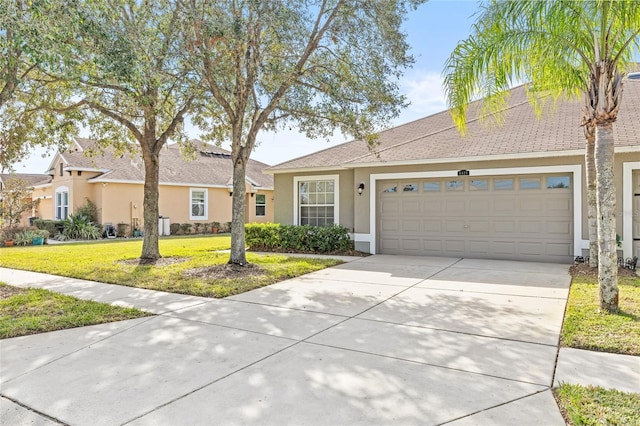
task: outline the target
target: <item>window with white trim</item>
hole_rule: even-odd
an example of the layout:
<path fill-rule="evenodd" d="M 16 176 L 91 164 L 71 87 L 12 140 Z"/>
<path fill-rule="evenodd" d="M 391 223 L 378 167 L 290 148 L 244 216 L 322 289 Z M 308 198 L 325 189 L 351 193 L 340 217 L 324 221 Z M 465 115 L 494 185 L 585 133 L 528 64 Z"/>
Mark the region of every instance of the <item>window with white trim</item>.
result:
<path fill-rule="evenodd" d="M 56 189 L 55 196 L 55 216 L 56 220 L 63 220 L 68 218 L 69 212 L 69 193 L 67 187 L 60 187 Z"/>
<path fill-rule="evenodd" d="M 266 214 L 266 195 L 264 194 L 257 194 L 255 195 L 256 199 L 256 216 L 265 216 Z"/>
<path fill-rule="evenodd" d="M 190 191 L 190 220 L 208 220 L 208 193 L 206 189 L 198 188 L 191 188 Z"/>
<path fill-rule="evenodd" d="M 338 223 L 337 218 L 337 179 L 323 179 L 302 178 L 297 181 L 297 190 L 298 224 L 303 225 L 324 226 Z"/>

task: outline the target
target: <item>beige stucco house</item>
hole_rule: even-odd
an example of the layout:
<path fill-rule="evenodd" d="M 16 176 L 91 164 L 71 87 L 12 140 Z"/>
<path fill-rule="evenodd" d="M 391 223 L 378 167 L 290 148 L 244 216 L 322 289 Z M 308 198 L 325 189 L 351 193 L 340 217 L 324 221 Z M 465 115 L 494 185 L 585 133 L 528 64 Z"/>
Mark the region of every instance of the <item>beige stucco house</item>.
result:
<path fill-rule="evenodd" d="M 44 185 L 48 184 L 51 180 L 51 176 L 44 174 L 20 174 L 13 173 L 9 174 L 0 174 L 0 190 L 3 190 L 8 183 L 13 179 L 18 179 L 24 183 L 26 187 L 30 187 Z M 39 196 L 32 196 L 25 200 L 30 202 L 33 199 L 38 199 L 40 200 L 38 204 L 29 210 L 23 213 L 19 226 L 24 227 L 30 225 L 30 218 L 38 216 L 40 209 L 47 209 L 51 202 L 51 197 L 47 197 L 45 193 L 40 193 Z M 0 196 L 0 202 L 2 202 L 1 195 Z"/>
<path fill-rule="evenodd" d="M 63 219 L 90 200 L 97 205 L 99 223 L 129 224 L 131 228 L 143 226 L 143 200 L 144 166 L 140 155 L 126 153 L 117 156 L 111 148 L 101 153 L 94 153 L 94 141 L 78 138 L 69 150 L 55 155 L 47 172 L 50 180 L 33 185 L 33 197 L 41 200 L 38 210 L 38 217 L 45 219 Z M 232 165 L 230 153 L 223 149 L 197 141 L 192 141 L 195 150 L 192 156 L 182 154 L 177 144 L 165 146 L 160 155 L 159 214 L 173 223 L 192 223 L 231 222 L 231 211 Z M 246 222 L 272 222 L 274 217 L 273 190 L 273 177 L 262 172 L 268 165 L 250 159 L 246 175 Z"/>
<path fill-rule="evenodd" d="M 585 140 L 581 122 L 582 100 L 559 102 L 556 106 L 550 99 L 541 118 L 535 116 L 522 86 L 512 90 L 504 116 L 504 126 L 496 126 L 472 113 L 468 122 L 468 135 L 463 137 L 453 125 L 448 110 L 381 132 L 378 145 L 372 153 L 363 141 L 352 141 L 271 167 L 266 171 L 274 175 L 276 208 L 274 221 L 287 224 L 315 224 L 338 223 L 352 230 L 356 249 L 371 253 L 444 256 L 565 262 L 587 253 L 588 239 L 584 155 Z M 615 128 L 615 181 L 617 188 L 617 233 L 623 237 L 623 256 L 640 255 L 640 79 L 625 80 L 623 102 Z"/>

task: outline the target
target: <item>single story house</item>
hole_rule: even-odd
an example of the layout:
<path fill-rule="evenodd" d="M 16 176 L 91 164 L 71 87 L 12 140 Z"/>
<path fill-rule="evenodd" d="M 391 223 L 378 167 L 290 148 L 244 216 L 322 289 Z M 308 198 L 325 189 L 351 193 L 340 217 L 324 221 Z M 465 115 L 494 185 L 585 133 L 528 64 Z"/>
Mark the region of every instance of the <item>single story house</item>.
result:
<path fill-rule="evenodd" d="M 65 219 L 89 200 L 97 205 L 99 223 L 124 223 L 131 226 L 130 230 L 143 227 L 143 202 L 144 164 L 139 154 L 117 154 L 110 147 L 101 153 L 96 150 L 94 140 L 78 138 L 69 150 L 55 155 L 47 172 L 48 181 L 34 184 L 32 196 L 40 200 L 37 216 L 43 219 Z M 195 150 L 192 156 L 183 154 L 177 145 L 166 145 L 160 155 L 159 214 L 173 223 L 192 223 L 230 222 L 232 218 L 232 163 L 229 151 L 198 141 L 191 141 Z M 274 213 L 272 176 L 262 172 L 269 166 L 250 159 L 246 175 L 246 222 L 272 222 Z"/>
<path fill-rule="evenodd" d="M 378 146 L 372 152 L 363 141 L 355 140 L 273 166 L 266 171 L 274 175 L 276 207 L 275 221 L 286 224 L 341 224 L 352 230 L 356 249 L 371 253 L 465 257 L 535 261 L 570 262 L 574 257 L 588 254 L 588 238 L 584 156 L 586 139 L 580 126 L 583 100 L 547 102 L 542 117 L 536 117 L 527 99 L 524 85 L 511 90 L 501 127 L 470 113 L 468 133 L 464 138 L 453 124 L 448 110 L 381 132 Z M 640 255 L 640 79 L 638 74 L 631 74 L 624 83 L 623 101 L 615 127 L 615 182 L 617 189 L 617 232 L 622 238 L 623 257 Z"/>

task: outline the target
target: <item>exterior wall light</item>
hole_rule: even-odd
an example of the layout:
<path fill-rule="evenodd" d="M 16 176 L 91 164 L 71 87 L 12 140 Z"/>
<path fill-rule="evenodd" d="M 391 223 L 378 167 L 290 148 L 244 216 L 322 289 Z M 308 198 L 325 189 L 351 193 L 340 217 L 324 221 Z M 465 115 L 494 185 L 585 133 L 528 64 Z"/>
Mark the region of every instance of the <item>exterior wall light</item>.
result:
<path fill-rule="evenodd" d="M 363 191 L 365 188 L 365 184 L 364 182 L 360 182 L 360 183 L 357 189 L 358 190 L 358 194 L 361 195 L 362 195 Z"/>

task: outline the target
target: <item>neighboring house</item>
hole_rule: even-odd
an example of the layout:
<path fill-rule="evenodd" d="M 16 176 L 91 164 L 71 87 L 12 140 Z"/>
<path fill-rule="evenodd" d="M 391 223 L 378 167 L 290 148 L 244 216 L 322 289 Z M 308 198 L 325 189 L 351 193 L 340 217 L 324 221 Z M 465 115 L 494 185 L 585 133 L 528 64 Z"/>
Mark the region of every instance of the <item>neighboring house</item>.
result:
<path fill-rule="evenodd" d="M 51 176 L 44 174 L 32 174 L 12 173 L 10 174 L 0 174 L 0 190 L 4 189 L 6 184 L 12 179 L 19 179 L 24 182 L 25 182 L 26 186 L 31 187 L 42 185 L 47 185 L 51 180 Z M 51 203 L 51 196 L 47 196 L 43 194 L 39 196 L 35 195 L 33 189 L 31 199 L 40 199 L 39 203 L 29 212 L 24 213 L 21 219 L 20 226 L 30 226 L 30 218 L 37 217 L 42 209 L 47 210 Z"/>
<path fill-rule="evenodd" d="M 78 138 L 69 151 L 56 153 L 47 172 L 51 178 L 48 183 L 34 185 L 33 196 L 52 202 L 40 204 L 39 217 L 46 219 L 65 219 L 89 199 L 97 205 L 99 223 L 126 224 L 143 229 L 143 200 L 144 166 L 141 155 L 126 153 L 117 156 L 111 148 L 99 154 L 91 140 Z M 170 223 L 193 223 L 230 222 L 232 218 L 231 194 L 233 169 L 230 153 L 223 149 L 194 140 L 194 156 L 183 156 L 177 145 L 167 145 L 160 153 L 159 214 L 170 219 Z M 268 165 L 251 160 L 247 167 L 245 221 L 250 222 L 273 222 L 273 177 L 262 172 Z"/>
<path fill-rule="evenodd" d="M 581 126 L 582 100 L 549 102 L 541 118 L 536 117 L 527 100 L 524 86 L 512 90 L 504 117 L 504 125 L 498 127 L 474 118 L 468 120 L 468 135 L 464 138 L 453 125 L 448 110 L 381 132 L 378 146 L 372 153 L 363 141 L 352 141 L 270 167 L 266 172 L 274 174 L 276 207 L 275 221 L 286 224 L 315 224 L 338 223 L 352 230 L 356 249 L 371 253 L 441 256 L 567 262 L 575 256 L 588 254 L 588 238 L 584 159 L 585 139 Z M 617 233 L 623 237 L 623 256 L 640 255 L 640 79 L 626 78 L 623 101 L 615 128 L 615 180 L 617 188 Z"/>

